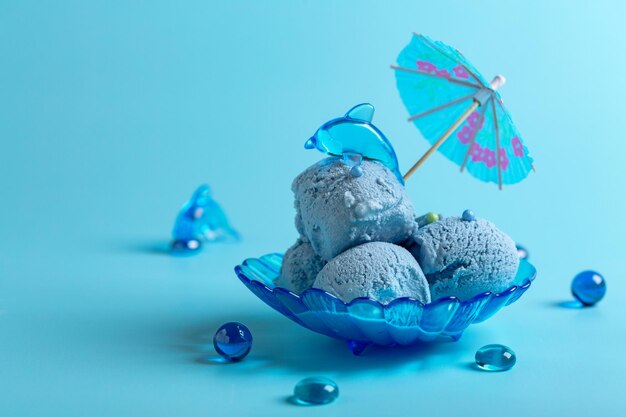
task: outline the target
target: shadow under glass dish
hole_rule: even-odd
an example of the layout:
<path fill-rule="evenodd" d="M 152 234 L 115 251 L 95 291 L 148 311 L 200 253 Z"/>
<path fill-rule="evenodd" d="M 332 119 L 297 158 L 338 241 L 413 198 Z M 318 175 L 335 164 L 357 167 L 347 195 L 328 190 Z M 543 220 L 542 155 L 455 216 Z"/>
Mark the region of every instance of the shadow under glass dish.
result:
<path fill-rule="evenodd" d="M 346 340 L 351 351 L 358 355 L 368 346 L 372 344 L 383 346 L 403 346 L 424 342 L 433 341 L 442 336 L 447 336 L 456 341 L 470 324 L 485 321 L 504 307 L 518 300 L 529 287 L 536 276 L 536 268 L 526 260 L 521 259 L 513 286 L 499 293 L 485 292 L 463 302 L 455 297 L 444 297 L 427 304 L 408 297 L 398 298 L 387 304 L 382 304 L 368 298 L 357 298 L 347 303 L 320 289 L 311 288 L 298 295 L 274 284 L 275 279 L 279 276 L 283 258 L 283 254 L 275 253 L 255 258 L 250 258 L 235 267 L 235 272 L 244 285 L 268 305 L 297 323 L 313 331 L 335 338 Z"/>

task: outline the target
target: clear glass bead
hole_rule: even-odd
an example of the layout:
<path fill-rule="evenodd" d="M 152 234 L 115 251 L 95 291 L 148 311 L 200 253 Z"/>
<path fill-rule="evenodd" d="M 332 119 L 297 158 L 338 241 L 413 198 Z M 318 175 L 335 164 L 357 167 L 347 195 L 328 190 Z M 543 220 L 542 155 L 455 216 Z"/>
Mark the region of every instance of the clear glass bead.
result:
<path fill-rule="evenodd" d="M 491 344 L 482 347 L 475 353 L 475 360 L 478 367 L 483 370 L 488 371 L 505 371 L 510 369 L 516 364 L 516 356 L 512 349 L 506 346 L 499 344 Z"/>
<path fill-rule="evenodd" d="M 313 377 L 304 379 L 297 383 L 294 389 L 294 398 L 297 403 L 305 405 L 321 405 L 330 403 L 336 400 L 339 395 L 339 389 L 336 383 L 328 378 L 320 377 Z"/>

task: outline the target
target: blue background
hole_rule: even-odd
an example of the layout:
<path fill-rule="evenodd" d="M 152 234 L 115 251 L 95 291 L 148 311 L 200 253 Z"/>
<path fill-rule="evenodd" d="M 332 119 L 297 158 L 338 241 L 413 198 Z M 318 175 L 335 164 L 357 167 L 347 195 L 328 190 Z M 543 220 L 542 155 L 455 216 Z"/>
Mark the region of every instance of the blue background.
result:
<path fill-rule="evenodd" d="M 448 415 L 480 412 L 483 416 L 619 414 L 626 404 L 622 389 L 626 365 L 623 353 L 626 337 L 623 264 L 626 228 L 624 111 L 626 54 L 620 43 L 626 36 L 623 2 L 413 2 L 196 2 L 108 1 L 88 2 L 1 1 L 0 8 L 0 413 L 4 416 L 104 416 L 385 415 Z M 537 281 L 520 301 L 483 324 L 471 327 L 459 342 L 409 349 L 374 349 L 354 358 L 342 343 L 304 330 L 264 305 L 237 280 L 231 268 L 245 258 L 286 249 L 295 239 L 290 180 L 322 155 L 303 149 L 303 142 L 323 122 L 366 100 L 376 105 L 375 123 L 390 137 L 405 170 L 427 147 L 407 118 L 389 67 L 415 30 L 457 46 L 488 77 L 501 72 L 509 81 L 501 92 L 536 162 L 537 174 L 501 192 L 466 175 L 437 154 L 406 184 L 417 210 L 457 214 L 469 206 L 526 245 L 539 272 Z M 170 230 L 178 208 L 201 182 L 210 182 L 216 197 L 245 238 L 240 245 L 214 245 L 196 257 L 174 258 L 165 253 Z M 248 324 L 256 339 L 250 358 L 237 365 L 216 364 L 210 338 L 219 325 L 234 319 Z M 331 376 L 341 387 L 339 402 L 322 408 L 297 408 L 285 401 L 298 379 L 314 375 Z M 603 272 L 608 282 L 608 294 L 599 307 L 583 310 L 565 308 L 572 276 L 589 267 Z M 471 367 L 475 350 L 486 343 L 509 344 L 518 354 L 518 364 L 510 373 L 482 374 Z"/>

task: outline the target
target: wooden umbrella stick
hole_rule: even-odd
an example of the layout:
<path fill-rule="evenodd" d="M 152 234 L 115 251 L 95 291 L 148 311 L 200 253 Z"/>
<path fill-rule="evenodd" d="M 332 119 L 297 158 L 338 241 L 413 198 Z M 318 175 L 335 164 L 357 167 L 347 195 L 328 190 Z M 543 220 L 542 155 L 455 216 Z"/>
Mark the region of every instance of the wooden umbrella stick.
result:
<path fill-rule="evenodd" d="M 444 133 L 432 146 L 407 172 L 403 177 L 405 181 L 434 153 L 448 138 L 470 115 L 481 104 L 477 101 L 474 101 L 473 103 Z"/>

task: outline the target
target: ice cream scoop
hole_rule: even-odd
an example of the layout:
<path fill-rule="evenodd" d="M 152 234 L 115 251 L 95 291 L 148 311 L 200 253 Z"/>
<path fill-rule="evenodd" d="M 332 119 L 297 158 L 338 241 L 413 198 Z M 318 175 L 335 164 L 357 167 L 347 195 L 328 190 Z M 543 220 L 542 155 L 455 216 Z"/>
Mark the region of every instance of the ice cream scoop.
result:
<path fill-rule="evenodd" d="M 415 228 L 413 207 L 403 186 L 389 169 L 377 162 L 365 160 L 361 163 L 362 175 L 353 177 L 350 172 L 351 168 L 338 158 L 332 157 L 318 162 L 296 177 L 292 185 L 292 190 L 295 196 L 296 226 L 303 239 L 309 242 L 316 253 L 323 259 L 328 261 L 347 249 L 366 242 L 381 241 L 393 243 L 401 243 L 409 239 Z"/>
<path fill-rule="evenodd" d="M 346 303 L 358 297 L 368 297 L 382 303 L 387 303 L 399 297 L 412 297 L 425 304 L 430 302 L 430 294 L 427 281 L 420 267 L 414 258 L 406 249 L 393 244 L 381 242 L 370 242 L 351 248 L 340 254 L 325 265 L 317 276 L 313 286 L 328 292 L 336 296 Z"/>
<path fill-rule="evenodd" d="M 326 263 L 318 256 L 314 252 L 310 244 L 299 239 L 295 244 L 288 249 L 284 256 L 279 277 L 276 282 L 277 286 L 285 288 L 294 293 L 299 294 L 303 291 L 312 287 L 317 275 Z"/>
<path fill-rule="evenodd" d="M 468 299 L 478 294 L 489 291 L 500 292 L 511 286 L 519 265 L 519 257 L 513 240 L 490 222 L 482 219 L 464 220 L 459 217 L 449 217 L 423 226 L 416 230 L 413 238 L 414 242 L 408 249 L 416 258 L 427 278 L 433 300 L 446 296 L 455 296 L 462 300 Z"/>

